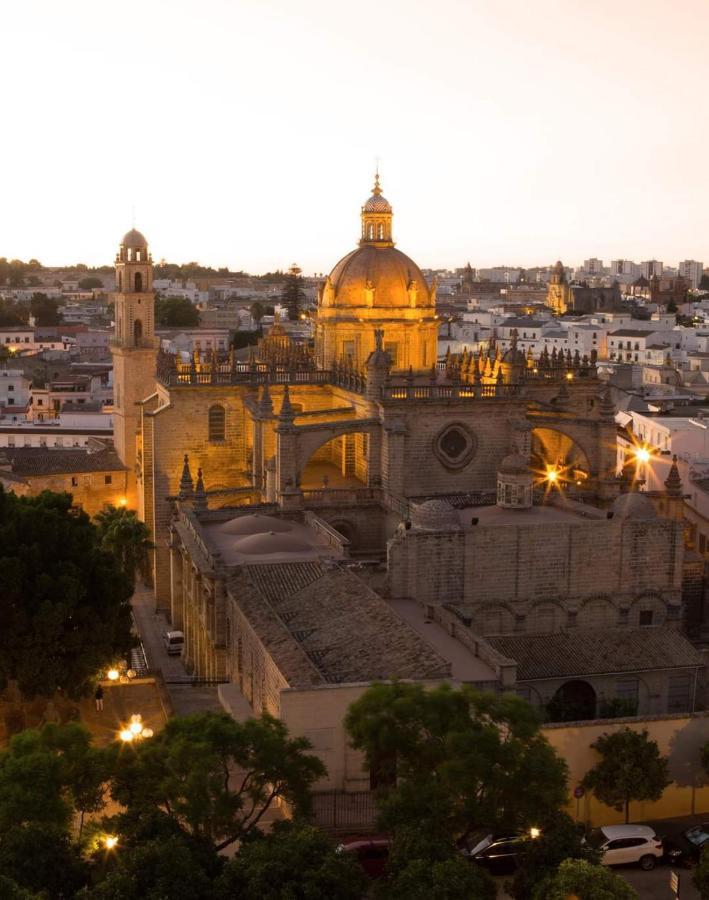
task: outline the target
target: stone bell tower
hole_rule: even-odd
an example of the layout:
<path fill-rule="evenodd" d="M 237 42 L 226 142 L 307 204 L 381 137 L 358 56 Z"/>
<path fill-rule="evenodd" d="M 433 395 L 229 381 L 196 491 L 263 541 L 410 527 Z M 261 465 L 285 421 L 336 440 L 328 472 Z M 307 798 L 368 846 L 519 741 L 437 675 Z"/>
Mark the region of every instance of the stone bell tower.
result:
<path fill-rule="evenodd" d="M 152 262 L 146 238 L 133 228 L 122 239 L 116 259 L 115 332 L 111 344 L 113 360 L 114 394 L 114 443 L 118 455 L 129 471 L 127 500 L 129 508 L 137 508 L 136 484 L 136 447 L 139 418 L 139 410 L 137 403 L 153 393 L 155 384 L 157 344 L 154 334 L 154 300 Z"/>

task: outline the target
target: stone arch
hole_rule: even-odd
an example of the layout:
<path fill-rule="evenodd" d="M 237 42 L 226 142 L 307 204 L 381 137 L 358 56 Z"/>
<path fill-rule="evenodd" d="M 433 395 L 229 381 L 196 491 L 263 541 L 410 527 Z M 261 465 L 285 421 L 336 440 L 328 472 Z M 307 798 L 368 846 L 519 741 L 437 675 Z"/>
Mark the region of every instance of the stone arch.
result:
<path fill-rule="evenodd" d="M 346 421 L 342 422 L 300 427 L 296 429 L 297 437 L 295 456 L 295 468 L 300 484 L 307 467 L 320 454 L 320 459 L 326 459 L 332 448 L 325 450 L 327 444 L 349 435 L 358 437 L 355 448 L 360 454 L 358 479 L 366 484 L 368 479 L 368 474 L 372 445 L 372 436 L 379 425 L 369 422 Z M 364 471 L 362 463 L 366 457 L 367 471 Z"/>
<path fill-rule="evenodd" d="M 562 604 L 555 600 L 548 599 L 535 602 L 527 613 L 525 633 L 534 634 L 548 634 L 560 631 L 564 623 L 564 610 Z"/>
<path fill-rule="evenodd" d="M 350 543 L 351 547 L 356 547 L 359 542 L 359 531 L 356 525 L 350 521 L 345 519 L 335 518 L 329 524 Z"/>
<path fill-rule="evenodd" d="M 366 486 L 368 482 L 370 441 L 368 431 L 353 431 L 349 429 L 341 433 L 330 436 L 318 442 L 299 469 L 298 479 L 302 489 L 330 489 Z"/>
<path fill-rule="evenodd" d="M 143 327 L 141 319 L 135 319 L 133 326 L 133 330 L 134 346 L 138 347 L 142 344 L 143 331 Z"/>
<path fill-rule="evenodd" d="M 475 612 L 473 618 L 473 629 L 483 635 L 510 634 L 514 632 L 515 620 L 515 615 L 511 608 L 505 603 L 491 603 L 480 606 Z"/>
<path fill-rule="evenodd" d="M 589 455 L 576 437 L 565 430 L 547 424 L 534 426 L 531 433 L 531 449 L 532 469 L 541 474 L 547 471 L 550 466 L 557 466 L 567 471 L 569 480 L 574 479 L 575 474 L 579 476 L 577 480 L 582 482 L 592 475 L 593 471 Z"/>
<path fill-rule="evenodd" d="M 628 625 L 634 627 L 660 625 L 665 623 L 667 616 L 667 605 L 661 595 L 653 591 L 646 591 L 633 600 L 628 611 Z"/>
<path fill-rule="evenodd" d="M 134 279 L 135 292 L 140 293 L 143 289 L 143 278 L 142 273 L 136 271 Z"/>
<path fill-rule="evenodd" d="M 576 621 L 577 626 L 583 628 L 590 628 L 609 627 L 617 625 L 618 619 L 618 610 L 612 599 L 605 595 L 600 594 L 588 597 L 584 600 L 577 614 Z"/>
<path fill-rule="evenodd" d="M 596 718 L 597 697 L 595 689 L 589 682 L 582 679 L 572 679 L 563 683 L 557 690 L 551 700 L 547 705 L 547 712 L 548 720 L 557 722 L 590 720 Z"/>

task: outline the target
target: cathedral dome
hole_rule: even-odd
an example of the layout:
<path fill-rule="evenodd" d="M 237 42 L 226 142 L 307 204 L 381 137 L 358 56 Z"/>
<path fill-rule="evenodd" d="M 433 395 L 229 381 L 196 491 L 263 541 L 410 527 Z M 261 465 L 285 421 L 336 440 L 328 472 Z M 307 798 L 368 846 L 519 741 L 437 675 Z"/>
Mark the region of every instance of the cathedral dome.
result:
<path fill-rule="evenodd" d="M 300 553 L 312 551 L 312 545 L 293 535 L 270 531 L 263 533 L 253 534 L 249 536 L 240 538 L 233 546 L 237 552 L 247 555 L 266 555 L 280 553 Z"/>
<path fill-rule="evenodd" d="M 381 193 L 377 194 L 375 191 L 366 202 L 363 207 L 363 212 L 386 212 L 391 213 L 392 209 L 391 205 Z"/>
<path fill-rule="evenodd" d="M 503 459 L 499 466 L 498 471 L 501 474 L 516 474 L 525 475 L 529 474 L 529 460 L 518 454 L 510 454 Z"/>
<path fill-rule="evenodd" d="M 146 238 L 137 230 L 133 228 L 124 235 L 121 241 L 121 246 L 132 249 L 147 249 L 148 245 Z"/>
<path fill-rule="evenodd" d="M 414 527 L 429 531 L 442 531 L 457 530 L 461 527 L 457 512 L 448 502 L 438 499 L 432 499 L 414 506 L 411 511 L 411 520 Z"/>
<path fill-rule="evenodd" d="M 612 508 L 613 512 L 617 518 L 630 519 L 654 519 L 658 517 L 654 506 L 651 500 L 646 496 L 639 492 L 634 491 L 620 495 L 614 502 Z"/>
<path fill-rule="evenodd" d="M 224 523 L 221 527 L 222 532 L 233 535 L 246 536 L 268 533 L 286 533 L 293 530 L 293 525 L 279 518 L 257 514 L 239 516 Z"/>
<path fill-rule="evenodd" d="M 393 308 L 411 306 L 409 292 L 413 288 L 416 292 L 416 307 L 432 306 L 431 293 L 420 269 L 407 255 L 392 246 L 378 246 L 374 244 L 364 244 L 339 261 L 330 274 L 334 296 L 332 302 L 333 306 L 366 306 Z M 365 299 L 367 290 L 374 291 L 372 303 L 368 304 Z"/>

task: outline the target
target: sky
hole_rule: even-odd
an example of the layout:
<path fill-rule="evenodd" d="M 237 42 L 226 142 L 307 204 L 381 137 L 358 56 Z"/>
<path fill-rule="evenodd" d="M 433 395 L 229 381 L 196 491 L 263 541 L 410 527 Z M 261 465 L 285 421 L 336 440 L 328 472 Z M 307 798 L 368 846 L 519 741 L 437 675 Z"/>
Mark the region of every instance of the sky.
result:
<path fill-rule="evenodd" d="M 304 0 L 24 0 L 2 7 L 0 73 L 4 129 L 0 151 L 0 257 L 38 259 L 46 265 L 111 263 L 121 236 L 134 223 L 149 239 L 154 258 L 264 272 L 298 263 L 306 273 L 328 271 L 359 239 L 359 208 L 369 194 L 377 157 L 385 195 L 393 205 L 396 244 L 424 267 L 513 265 L 578 264 L 588 257 L 662 260 L 671 265 L 686 257 L 709 263 L 709 102 L 708 1 L 700 0 Z"/>

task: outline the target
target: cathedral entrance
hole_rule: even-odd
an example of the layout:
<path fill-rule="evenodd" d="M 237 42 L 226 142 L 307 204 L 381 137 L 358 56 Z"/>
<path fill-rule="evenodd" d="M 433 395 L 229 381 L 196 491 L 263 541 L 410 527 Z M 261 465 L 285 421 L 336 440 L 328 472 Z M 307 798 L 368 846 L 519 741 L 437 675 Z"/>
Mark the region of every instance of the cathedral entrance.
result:
<path fill-rule="evenodd" d="M 311 456 L 301 474 L 300 487 L 304 490 L 359 488 L 367 487 L 368 475 L 369 435 L 363 431 L 341 435 L 330 440 L 317 449 Z"/>
<path fill-rule="evenodd" d="M 556 692 L 546 708 L 547 712 L 547 721 L 556 722 L 589 720 L 596 718 L 596 707 L 597 703 L 596 692 L 591 684 L 584 680 L 576 679 L 564 683 Z"/>
<path fill-rule="evenodd" d="M 550 428 L 535 428 L 532 432 L 531 452 L 532 466 L 534 472 L 540 482 L 547 480 L 550 472 L 558 473 L 558 479 L 554 479 L 559 486 L 566 485 L 573 488 L 583 488 L 591 473 L 590 465 L 587 456 L 580 446 L 566 433 Z"/>

